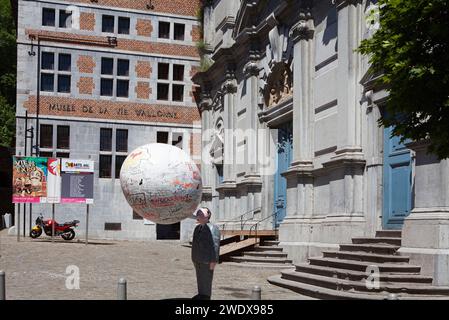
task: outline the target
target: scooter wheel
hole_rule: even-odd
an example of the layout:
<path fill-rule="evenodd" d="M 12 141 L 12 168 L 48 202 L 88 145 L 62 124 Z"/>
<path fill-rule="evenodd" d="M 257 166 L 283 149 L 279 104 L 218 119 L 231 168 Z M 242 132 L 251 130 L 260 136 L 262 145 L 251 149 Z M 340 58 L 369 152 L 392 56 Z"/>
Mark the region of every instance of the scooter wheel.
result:
<path fill-rule="evenodd" d="M 30 237 L 34 239 L 39 237 L 42 233 L 42 230 L 36 231 L 38 230 L 31 230 L 30 233 Z"/>
<path fill-rule="evenodd" d="M 62 238 L 67 241 L 73 240 L 75 238 L 75 234 L 74 230 L 72 230 L 68 231 L 68 232 L 61 235 Z"/>

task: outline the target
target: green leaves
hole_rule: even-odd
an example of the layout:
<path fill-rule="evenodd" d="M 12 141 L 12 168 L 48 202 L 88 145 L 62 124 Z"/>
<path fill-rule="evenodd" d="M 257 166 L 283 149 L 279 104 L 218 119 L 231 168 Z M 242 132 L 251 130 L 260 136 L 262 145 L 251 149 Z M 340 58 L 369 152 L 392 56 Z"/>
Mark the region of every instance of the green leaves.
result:
<path fill-rule="evenodd" d="M 389 93 L 387 108 L 390 118 L 380 120 L 381 125 L 394 127 L 393 134 L 402 135 L 404 139 L 418 140 L 428 138 L 432 141 L 429 150 L 442 159 L 449 157 L 449 107 L 448 103 L 449 89 L 449 0 L 379 0 L 379 17 L 380 29 L 369 39 L 362 41 L 358 51 L 369 57 L 373 73 L 380 73 L 384 74 L 379 79 L 379 85 L 387 86 Z"/>
<path fill-rule="evenodd" d="M 0 64 L 0 145 L 9 147 L 12 146 L 15 133 L 15 112 L 16 90 L 16 33 L 11 9 L 9 0 L 0 0 L 0 58 L 2 62 Z"/>

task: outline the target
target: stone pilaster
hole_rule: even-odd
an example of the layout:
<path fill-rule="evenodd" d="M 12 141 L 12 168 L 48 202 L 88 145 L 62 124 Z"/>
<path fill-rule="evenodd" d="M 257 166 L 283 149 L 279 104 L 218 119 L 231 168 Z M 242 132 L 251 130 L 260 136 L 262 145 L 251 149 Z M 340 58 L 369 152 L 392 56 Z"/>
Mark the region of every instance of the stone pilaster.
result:
<path fill-rule="evenodd" d="M 361 146 L 361 107 L 360 103 L 362 90 L 360 82 L 361 56 L 356 51 L 361 41 L 362 5 L 362 0 L 335 0 L 338 18 L 338 58 L 337 83 L 338 91 L 337 95 L 338 103 L 338 129 L 337 150 L 331 160 L 322 164 L 325 169 L 332 172 L 335 177 L 342 177 L 331 182 L 330 186 L 332 215 L 340 216 L 356 217 L 363 220 L 363 175 L 366 162 Z"/>
<path fill-rule="evenodd" d="M 227 70 L 226 79 L 222 87 L 222 89 L 224 96 L 224 126 L 225 130 L 224 139 L 224 159 L 223 170 L 224 180 L 222 184 L 235 183 L 235 143 L 234 139 L 235 123 L 235 104 L 237 89 L 237 82 L 233 71 Z"/>
<path fill-rule="evenodd" d="M 210 206 L 212 199 L 212 185 L 213 181 L 211 181 L 214 173 L 211 158 L 208 147 L 211 139 L 211 133 L 213 129 L 211 119 L 211 112 L 212 101 L 208 92 L 203 92 L 201 95 L 201 100 L 199 104 L 199 110 L 201 114 L 202 134 L 202 144 L 201 142 L 202 149 L 201 164 L 201 168 L 203 187 L 203 195 L 202 200 L 206 206 Z"/>
<path fill-rule="evenodd" d="M 256 177 L 260 177 L 258 165 L 258 84 L 259 68 L 256 59 L 259 57 L 253 52 L 250 56 L 250 61 L 245 66 L 243 71 L 248 80 L 250 96 L 250 103 L 247 112 L 248 118 L 247 129 L 250 129 L 247 143 L 248 165 L 246 169 L 247 176 Z"/>
<path fill-rule="evenodd" d="M 294 60 L 293 81 L 294 85 L 293 98 L 293 161 L 288 171 L 282 175 L 287 179 L 287 219 L 296 216 L 310 216 L 313 212 L 313 123 L 314 119 L 313 98 L 314 49 L 313 38 L 314 40 L 314 24 L 310 8 L 302 8 L 300 12 L 300 20 L 291 28 L 290 35 L 294 42 Z"/>
<path fill-rule="evenodd" d="M 338 64 L 337 79 L 338 93 L 337 97 L 338 101 L 338 119 L 339 131 L 337 157 L 342 157 L 346 158 L 351 157 L 359 158 L 361 151 L 361 108 L 359 103 L 361 90 L 359 70 L 361 65 L 361 57 L 359 53 L 355 52 L 359 45 L 362 38 L 361 29 L 361 24 L 364 20 L 362 11 L 361 0 L 335 0 L 338 18 Z"/>
<path fill-rule="evenodd" d="M 423 141 L 407 145 L 416 153 L 415 160 L 414 201 L 414 207 L 410 215 L 405 219 L 402 234 L 402 246 L 399 251 L 402 254 L 409 256 L 412 264 L 422 265 L 422 274 L 433 276 L 435 285 L 449 286 L 449 160 L 439 160 L 435 155 L 427 154 L 428 141 Z"/>

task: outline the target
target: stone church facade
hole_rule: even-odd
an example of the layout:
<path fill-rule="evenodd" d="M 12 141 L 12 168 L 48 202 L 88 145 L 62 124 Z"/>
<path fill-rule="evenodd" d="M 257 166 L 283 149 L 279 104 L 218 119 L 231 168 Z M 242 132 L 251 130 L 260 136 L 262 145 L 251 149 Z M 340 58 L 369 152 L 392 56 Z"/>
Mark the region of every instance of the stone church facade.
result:
<path fill-rule="evenodd" d="M 206 2 L 204 9 L 204 43 L 203 70 L 194 76 L 193 81 L 200 86 L 197 102 L 201 113 L 203 135 L 202 144 L 203 202 L 215 212 L 215 219 L 226 227 L 248 227 L 261 220 L 259 228 L 268 229 L 279 228 L 279 243 L 295 263 L 303 262 L 327 249 L 336 249 L 340 243 L 351 243 L 351 238 L 373 236 L 377 230 L 389 229 L 402 230 L 402 245 L 400 252 L 411 256 L 411 261 L 423 266 L 423 272 L 434 275 L 436 284 L 449 284 L 449 202 L 448 163 L 426 154 L 425 143 L 403 144 L 398 137 L 390 137 L 391 129 L 377 126 L 388 96 L 386 89 L 375 86 L 376 75 L 370 74 L 368 60 L 355 51 L 362 40 L 375 32 L 366 17 L 377 1 L 363 0 L 347 0 L 289 1 L 228 0 Z"/>

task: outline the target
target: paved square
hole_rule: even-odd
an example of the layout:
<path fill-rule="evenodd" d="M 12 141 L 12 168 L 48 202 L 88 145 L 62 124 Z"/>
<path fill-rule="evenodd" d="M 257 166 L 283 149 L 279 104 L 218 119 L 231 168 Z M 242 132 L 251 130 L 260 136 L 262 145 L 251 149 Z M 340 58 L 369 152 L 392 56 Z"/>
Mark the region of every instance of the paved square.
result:
<path fill-rule="evenodd" d="M 33 240 L 26 238 L 17 243 L 15 236 L 8 236 L 4 229 L 0 234 L 0 270 L 6 271 L 7 291 L 7 299 L 117 299 L 117 282 L 120 277 L 125 277 L 128 282 L 128 299 L 147 300 L 189 298 L 196 294 L 196 282 L 195 273 L 190 257 L 190 248 L 184 246 L 178 241 L 137 242 L 92 240 L 88 246 L 81 242 L 63 242 L 59 239 L 53 244 L 49 238 Z M 262 289 L 262 299 L 268 300 L 287 299 L 303 299 L 305 298 L 291 291 L 271 285 L 266 280 L 268 276 L 279 273 L 279 269 L 246 268 L 225 263 L 218 265 L 214 276 L 213 291 L 213 299 L 218 300 L 249 299 L 253 285 L 259 285 Z M 80 290 L 70 290 L 66 289 L 66 268 L 71 265 L 78 266 L 80 273 Z"/>

